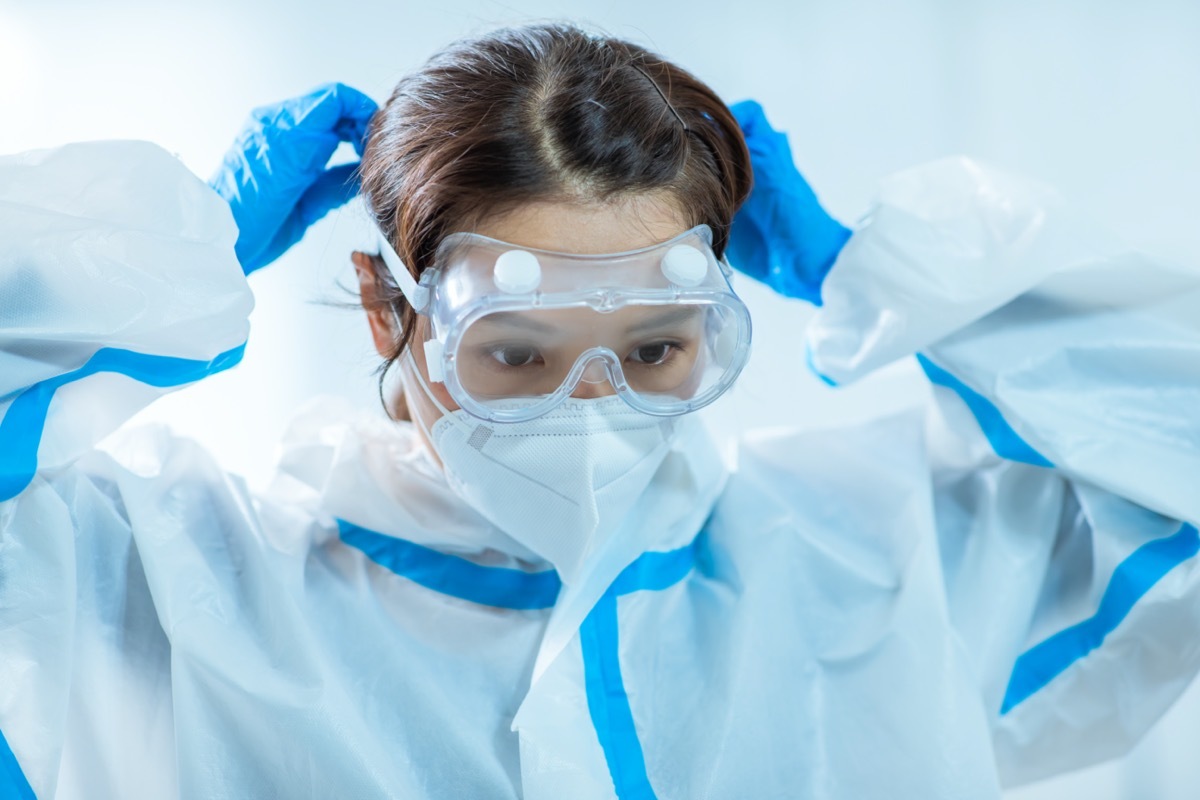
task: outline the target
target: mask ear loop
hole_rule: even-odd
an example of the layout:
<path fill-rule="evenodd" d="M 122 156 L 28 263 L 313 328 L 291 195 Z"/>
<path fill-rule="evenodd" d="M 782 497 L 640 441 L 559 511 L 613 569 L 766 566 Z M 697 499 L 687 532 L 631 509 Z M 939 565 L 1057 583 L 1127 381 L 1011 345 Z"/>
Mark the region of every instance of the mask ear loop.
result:
<path fill-rule="evenodd" d="M 441 414 L 446 419 L 469 435 L 474 433 L 479 428 L 464 421 L 443 405 L 433 392 L 418 368 L 413 357 L 411 348 L 406 348 L 402 361 L 403 368 L 412 374 L 422 392 Z M 432 446 L 434 440 L 430 429 L 421 418 L 421 414 L 415 409 L 410 409 L 414 421 L 422 429 Z"/>

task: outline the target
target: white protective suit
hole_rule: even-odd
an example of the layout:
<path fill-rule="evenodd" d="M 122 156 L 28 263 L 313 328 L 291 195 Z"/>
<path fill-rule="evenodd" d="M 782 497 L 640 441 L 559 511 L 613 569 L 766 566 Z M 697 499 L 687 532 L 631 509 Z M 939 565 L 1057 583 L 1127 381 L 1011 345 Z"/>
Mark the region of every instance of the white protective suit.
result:
<path fill-rule="evenodd" d="M 252 296 L 232 251 L 237 232 L 224 202 L 165 152 L 143 143 L 92 143 L 0 159 L 0 796 L 19 798 L 509 798 L 594 800 L 661 798 L 997 798 L 1001 788 L 1126 752 L 1183 690 L 1200 665 L 1200 274 L 1114 251 L 1064 216 L 1052 192 L 957 159 L 893 176 L 832 270 L 808 342 L 812 367 L 839 384 L 916 353 L 937 390 L 931 409 L 845 430 L 745 439 L 732 475 L 696 426 L 680 438 L 613 542 L 572 585 L 456 499 L 406 423 L 319 402 L 291 426 L 273 489 L 255 498 L 196 444 L 157 428 L 111 431 L 158 395 L 238 362 Z"/>

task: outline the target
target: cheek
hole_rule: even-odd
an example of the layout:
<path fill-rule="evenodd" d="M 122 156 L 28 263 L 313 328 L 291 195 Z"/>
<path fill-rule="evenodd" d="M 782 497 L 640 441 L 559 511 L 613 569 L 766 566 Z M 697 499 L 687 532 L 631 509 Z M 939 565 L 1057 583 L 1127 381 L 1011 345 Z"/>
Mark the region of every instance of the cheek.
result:
<path fill-rule="evenodd" d="M 444 385 L 439 383 L 430 384 L 431 391 L 442 405 L 451 411 L 456 411 L 460 408 L 450 395 L 445 389 Z"/>

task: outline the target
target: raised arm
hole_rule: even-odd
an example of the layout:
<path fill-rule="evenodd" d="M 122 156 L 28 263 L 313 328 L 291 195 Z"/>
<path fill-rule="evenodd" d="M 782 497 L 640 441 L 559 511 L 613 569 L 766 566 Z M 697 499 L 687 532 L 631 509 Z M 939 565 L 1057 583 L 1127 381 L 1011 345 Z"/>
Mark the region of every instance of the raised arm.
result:
<path fill-rule="evenodd" d="M 145 142 L 98 142 L 0 158 L 0 244 L 0 502 L 18 495 L 41 469 L 55 469 L 70 462 L 159 395 L 235 365 L 242 358 L 252 300 L 244 275 L 271 262 L 302 237 L 308 226 L 358 193 L 356 164 L 325 166 L 342 140 L 360 150 L 375 103 L 343 84 L 328 84 L 308 94 L 254 110 L 207 187 L 166 152 Z"/>
<path fill-rule="evenodd" d="M 246 340 L 252 299 L 232 247 L 237 233 L 228 205 L 163 149 L 139 142 L 93 142 L 0 158 L 0 365 L 0 502 L 20 494 L 39 471 L 66 465 L 162 393 L 238 363 Z"/>
<path fill-rule="evenodd" d="M 839 245 L 812 194 L 771 190 L 777 180 L 760 172 L 795 172 L 784 160 L 755 157 L 756 182 L 772 194 L 769 215 L 748 204 L 743 228 L 779 243 L 743 249 L 753 257 L 738 266 L 786 294 L 821 303 L 804 342 L 809 365 L 830 385 L 844 385 L 901 358 L 915 358 L 935 388 L 928 435 L 935 508 L 950 617 L 976 667 L 986 704 L 993 712 L 998 767 L 1006 784 L 1020 783 L 1122 754 L 1153 724 L 1200 670 L 1200 534 L 1200 272 L 1122 250 L 1107 234 L 1078 217 L 1047 187 L 962 158 L 943 160 L 889 177 L 861 225 Z M 750 140 L 761 134 L 752 124 L 745 129 Z"/>

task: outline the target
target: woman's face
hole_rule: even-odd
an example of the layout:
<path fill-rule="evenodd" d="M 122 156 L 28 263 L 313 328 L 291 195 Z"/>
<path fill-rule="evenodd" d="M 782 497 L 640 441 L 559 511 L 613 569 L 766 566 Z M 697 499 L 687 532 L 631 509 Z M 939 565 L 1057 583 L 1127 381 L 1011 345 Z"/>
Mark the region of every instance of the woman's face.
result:
<path fill-rule="evenodd" d="M 664 196 L 642 196 L 603 203 L 538 202 L 524 205 L 487 220 L 470 231 L 523 247 L 579 254 L 617 253 L 650 246 L 672 239 L 692 227 L 672 200 Z M 412 376 L 404 374 L 404 393 L 411 414 L 419 415 L 425 429 L 430 429 L 441 413 L 427 399 L 420 386 L 413 385 Z M 392 346 L 392 317 L 385 311 L 367 311 L 377 350 L 385 356 Z M 459 409 L 442 384 L 429 382 L 423 346 L 410 346 L 413 362 L 433 394 L 443 406 L 452 411 Z M 613 388 L 606 382 L 592 383 L 580 382 L 573 393 L 573 397 L 592 398 L 613 394 Z M 373 290 L 373 270 L 364 268 L 368 257 L 356 252 L 355 258 L 364 298 Z M 414 345 L 427 339 L 428 318 L 418 317 Z"/>

